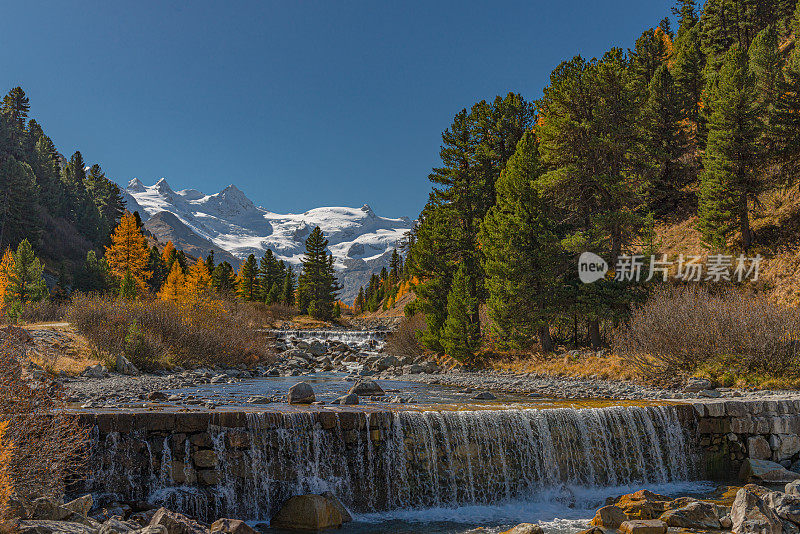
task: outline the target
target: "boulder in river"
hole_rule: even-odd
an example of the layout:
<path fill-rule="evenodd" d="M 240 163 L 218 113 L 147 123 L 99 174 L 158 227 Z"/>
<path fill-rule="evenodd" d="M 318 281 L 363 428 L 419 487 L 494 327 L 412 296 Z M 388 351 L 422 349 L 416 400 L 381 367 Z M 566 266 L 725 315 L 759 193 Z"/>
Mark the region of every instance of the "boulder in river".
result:
<path fill-rule="evenodd" d="M 115 367 L 117 372 L 124 375 L 137 376 L 141 374 L 137 367 L 132 363 L 124 355 L 118 354 L 116 359 L 116 363 Z"/>
<path fill-rule="evenodd" d="M 358 395 L 359 396 L 369 396 L 376 395 L 380 396 L 384 395 L 384 391 L 374 380 L 366 379 L 361 379 L 355 383 L 349 391 L 349 393 Z"/>
<path fill-rule="evenodd" d="M 781 534 L 783 530 L 783 522 L 778 516 L 763 500 L 759 493 L 761 488 L 742 487 L 737 493 L 731 509 L 732 531 L 737 534 L 755 533 L 770 534 Z"/>
<path fill-rule="evenodd" d="M 619 528 L 620 533 L 625 534 L 665 534 L 667 531 L 667 526 L 663 521 L 656 519 L 652 519 L 650 520 L 629 520 L 622 523 Z"/>
<path fill-rule="evenodd" d="M 210 530 L 211 534 L 256 534 L 258 532 L 241 520 L 222 518 L 214 522 L 211 526 Z"/>
<path fill-rule="evenodd" d="M 608 505 L 599 509 L 596 514 L 591 523 L 592 525 L 606 528 L 617 529 L 628 518 L 625 514 L 619 507 L 612 505 Z"/>
<path fill-rule="evenodd" d="M 179 513 L 171 511 L 162 507 L 157 510 L 149 523 L 149 527 L 155 527 L 160 526 L 166 529 L 167 534 L 206 534 L 206 530 L 198 523 Z"/>
<path fill-rule="evenodd" d="M 796 473 L 788 470 L 779 464 L 771 461 L 748 458 L 743 462 L 740 472 L 740 478 L 750 483 L 779 484 L 785 484 L 800 479 L 800 473 Z"/>
<path fill-rule="evenodd" d="M 287 396 L 289 404 L 310 404 L 316 401 L 312 386 L 306 382 L 299 382 L 291 387 Z"/>
<path fill-rule="evenodd" d="M 490 392 L 481 392 L 472 397 L 473 400 L 495 400 L 497 397 L 493 394 Z"/>
<path fill-rule="evenodd" d="M 695 501 L 683 507 L 667 511 L 659 518 L 663 521 L 670 527 L 677 527 L 704 530 L 716 530 L 720 529 L 719 516 L 716 505 L 710 503 L 699 501 Z"/>
<path fill-rule="evenodd" d="M 773 510 L 781 518 L 800 525 L 800 497 L 777 491 L 773 491 L 763 497 L 765 504 Z"/>
<path fill-rule="evenodd" d="M 342 515 L 336 505 L 329 499 L 321 495 L 301 495 L 292 497 L 284 503 L 280 509 L 272 518 L 270 522 L 271 528 L 293 530 L 319 531 L 328 528 L 341 528 L 343 521 Z"/>
<path fill-rule="evenodd" d="M 344 405 L 355 405 L 359 404 L 359 399 L 357 394 L 353 393 L 348 394 L 340 397 L 332 401 L 331 400 L 331 404 Z"/>
<path fill-rule="evenodd" d="M 338 498 L 330 491 L 325 491 L 321 495 L 329 500 L 339 511 L 342 517 L 343 523 L 351 522 L 353 519 L 351 515 Z"/>
<path fill-rule="evenodd" d="M 795 480 L 785 485 L 785 492 L 791 495 L 800 496 L 800 480 Z"/>

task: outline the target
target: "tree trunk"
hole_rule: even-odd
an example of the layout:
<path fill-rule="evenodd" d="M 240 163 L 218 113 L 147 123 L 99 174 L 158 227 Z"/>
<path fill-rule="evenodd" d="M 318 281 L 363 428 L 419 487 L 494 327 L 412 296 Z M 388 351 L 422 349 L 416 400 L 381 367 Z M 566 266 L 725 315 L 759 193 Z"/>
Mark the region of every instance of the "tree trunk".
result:
<path fill-rule="evenodd" d="M 544 323 L 538 327 L 538 333 L 541 349 L 543 353 L 549 353 L 553 351 L 553 344 L 548 323 Z"/>
<path fill-rule="evenodd" d="M 752 233 L 749 220 L 748 198 L 746 193 L 742 193 L 740 201 L 740 225 L 742 237 L 742 245 L 745 251 L 748 251 L 752 243 Z"/>
<path fill-rule="evenodd" d="M 601 339 L 599 325 L 599 320 L 595 319 L 588 320 L 588 333 L 590 342 L 593 349 L 598 350 L 601 348 L 602 341 Z"/>

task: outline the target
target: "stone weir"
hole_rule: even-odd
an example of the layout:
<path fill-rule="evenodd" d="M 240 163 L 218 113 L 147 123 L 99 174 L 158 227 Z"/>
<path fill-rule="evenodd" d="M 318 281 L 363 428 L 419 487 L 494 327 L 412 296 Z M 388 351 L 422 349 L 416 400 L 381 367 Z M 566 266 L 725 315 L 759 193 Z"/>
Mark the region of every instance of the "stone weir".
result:
<path fill-rule="evenodd" d="M 208 520 L 223 516 L 257 520 L 267 518 L 291 495 L 332 491 L 353 511 L 363 511 L 495 503 L 506 500 L 537 498 L 565 492 L 564 486 L 609 486 L 691 480 L 703 476 L 703 453 L 697 431 L 702 419 L 691 405 L 664 405 L 660 406 L 584 408 L 372 412 L 323 409 L 283 413 L 231 412 L 209 413 L 118 413 L 82 415 L 93 428 L 93 475 L 80 490 L 93 492 L 99 500 L 146 501 Z"/>

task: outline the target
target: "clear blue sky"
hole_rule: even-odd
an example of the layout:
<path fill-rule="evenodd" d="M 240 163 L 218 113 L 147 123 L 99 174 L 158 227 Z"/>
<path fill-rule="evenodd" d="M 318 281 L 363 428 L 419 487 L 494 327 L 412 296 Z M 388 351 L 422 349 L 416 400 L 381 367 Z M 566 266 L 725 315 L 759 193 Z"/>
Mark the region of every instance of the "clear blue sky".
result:
<path fill-rule="evenodd" d="M 233 182 L 256 203 L 276 212 L 298 212 L 323 205 L 372 206 L 381 216 L 417 216 L 429 192 L 428 172 L 438 161 L 440 135 L 460 108 L 513 90 L 532 100 L 539 97 L 552 69 L 562 60 L 579 53 L 590 58 L 613 46 L 630 47 L 645 28 L 656 26 L 672 5 L 669 0 L 532 0 L 516 2 L 421 1 L 417 2 L 340 1 L 224 2 L 76 1 L 43 3 L 29 0 L 5 3 L 0 20 L 0 92 L 20 84 L 31 98 L 32 112 L 67 157 L 78 148 L 88 163 L 98 162 L 121 185 L 136 176 L 148 185 L 165 176 L 174 189 L 193 187 L 211 194 Z"/>

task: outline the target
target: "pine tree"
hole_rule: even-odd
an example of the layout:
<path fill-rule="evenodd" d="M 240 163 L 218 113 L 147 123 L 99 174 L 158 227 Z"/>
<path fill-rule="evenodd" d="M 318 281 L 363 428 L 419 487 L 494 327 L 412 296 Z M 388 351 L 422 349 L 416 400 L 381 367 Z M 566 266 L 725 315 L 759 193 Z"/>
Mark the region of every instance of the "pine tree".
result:
<path fill-rule="evenodd" d="M 125 300 L 134 300 L 138 296 L 138 292 L 137 285 L 135 280 L 128 270 L 123 277 L 120 283 L 119 295 L 120 299 Z"/>
<path fill-rule="evenodd" d="M 696 12 L 694 0 L 681 0 L 678 12 L 679 18 L 679 28 L 674 44 L 674 58 L 671 70 L 681 107 L 681 115 L 690 121 L 691 125 L 690 134 L 695 149 L 703 148 L 705 139 L 705 128 L 704 117 L 702 113 L 702 94 L 705 84 L 704 74 L 705 58 L 701 44 L 701 27 Z"/>
<path fill-rule="evenodd" d="M 103 293 L 110 290 L 114 282 L 108 268 L 105 258 L 98 258 L 95 250 L 88 250 L 84 263 L 79 270 L 75 282 L 75 289 L 88 293 L 93 292 L 98 292 Z"/>
<path fill-rule="evenodd" d="M 290 307 L 295 305 L 295 277 L 293 269 L 291 267 L 287 267 L 283 283 L 281 295 L 281 301 L 284 306 L 288 306 Z"/>
<path fill-rule="evenodd" d="M 231 294 L 235 291 L 236 285 L 236 275 L 232 266 L 226 261 L 224 261 L 217 265 L 212 273 L 212 287 L 219 293 L 225 295 Z"/>
<path fill-rule="evenodd" d="M 783 178 L 785 182 L 790 182 L 800 175 L 800 48 L 796 44 L 788 58 L 775 111 L 775 138 L 778 142 L 775 148 L 776 157 L 783 167 Z M 800 3 L 798 3 L 792 24 L 795 37 L 800 36 Z"/>
<path fill-rule="evenodd" d="M 174 262 L 170 272 L 158 295 L 160 299 L 164 301 L 183 302 L 186 298 L 186 279 L 183 270 L 178 262 Z"/>
<path fill-rule="evenodd" d="M 447 316 L 442 333 L 442 345 L 446 354 L 459 360 L 466 360 L 472 358 L 479 347 L 480 341 L 480 333 L 479 326 L 470 319 L 469 312 L 476 304 L 477 299 L 474 295 L 465 267 L 461 266 L 454 276 L 451 289 L 448 295 Z"/>
<path fill-rule="evenodd" d="M 205 260 L 206 266 L 207 269 L 209 273 L 213 273 L 215 266 L 215 254 L 213 249 L 208 251 L 209 252 Z"/>
<path fill-rule="evenodd" d="M 714 248 L 725 248 L 734 229 L 738 223 L 743 250 L 748 250 L 753 242 L 749 216 L 749 204 L 763 188 L 755 172 L 759 148 L 756 143 L 760 136 L 755 91 L 755 78 L 749 70 L 747 53 L 733 46 L 725 55 L 710 102 L 712 110 L 701 184 L 699 207 L 699 226 L 705 242 Z"/>
<path fill-rule="evenodd" d="M 390 273 L 394 280 L 396 281 L 400 279 L 402 269 L 400 256 L 396 248 L 394 248 L 392 254 L 390 261 Z"/>
<path fill-rule="evenodd" d="M 32 169 L 27 163 L 21 162 L 11 156 L 0 162 L 0 209 L 0 247 L 16 246 L 24 239 L 28 238 L 38 242 L 42 227 L 38 203 L 38 190 Z"/>
<path fill-rule="evenodd" d="M 151 293 L 156 294 L 160 289 L 163 283 L 165 282 L 169 272 L 161 254 L 155 244 L 151 248 L 149 253 L 147 269 L 152 273 L 148 281 L 148 285 Z"/>
<path fill-rule="evenodd" d="M 238 296 L 243 300 L 248 301 L 253 301 L 258 300 L 259 286 L 256 278 L 257 274 L 257 263 L 254 255 L 250 254 L 240 268 L 236 281 L 236 288 Z"/>
<path fill-rule="evenodd" d="M 146 239 L 141 233 L 131 212 L 126 212 L 123 216 L 119 225 L 111 236 L 111 246 L 105 248 L 105 255 L 111 272 L 118 280 L 122 280 L 128 272 L 135 280 L 138 291 L 142 292 L 146 290 L 146 281 L 153 275 L 148 269 L 149 257 L 150 253 Z"/>
<path fill-rule="evenodd" d="M 202 259 L 198 259 L 189 269 L 186 275 L 186 298 L 195 302 L 203 301 L 209 298 L 211 287 L 211 275 L 205 263 Z"/>
<path fill-rule="evenodd" d="M 266 296 L 265 303 L 269 305 L 275 304 L 279 302 L 281 297 L 282 289 L 282 284 L 276 281 Z"/>
<path fill-rule="evenodd" d="M 682 126 L 681 105 L 672 76 L 666 66 L 662 65 L 656 69 L 648 89 L 648 97 L 641 110 L 640 127 L 640 137 L 642 144 L 641 161 L 647 183 L 648 206 L 651 212 L 661 215 L 672 212 L 681 200 L 681 190 L 688 182 L 686 169 L 681 160 L 687 149 L 688 142 Z"/>
<path fill-rule="evenodd" d="M 363 313 L 365 310 L 365 298 L 363 286 L 359 288 L 359 291 L 353 305 L 355 313 Z"/>
<path fill-rule="evenodd" d="M 495 333 L 503 340 L 518 347 L 537 334 L 543 351 L 548 352 L 553 349 L 548 326 L 557 313 L 555 294 L 559 293 L 560 276 L 566 267 L 554 223 L 547 213 L 548 208 L 536 189 L 535 183 L 542 171 L 534 134 L 529 132 L 523 136 L 497 184 L 497 202 L 484 219 L 480 241 L 485 260 L 486 286 L 489 296 L 487 304 Z"/>
<path fill-rule="evenodd" d="M 7 313 L 12 316 L 17 316 L 28 303 L 41 301 L 49 294 L 43 275 L 43 267 L 40 261 L 35 255 L 31 246 L 26 238 L 19 245 L 13 256 L 13 266 L 5 289 L 4 302 L 8 308 Z"/>
<path fill-rule="evenodd" d="M 298 306 L 302 312 L 323 320 L 332 319 L 333 305 L 340 287 L 337 282 L 333 265 L 333 257 L 327 253 L 328 242 L 319 227 L 315 227 L 305 242 L 306 251 L 301 261 L 302 265 L 302 271 L 298 279 Z"/>

